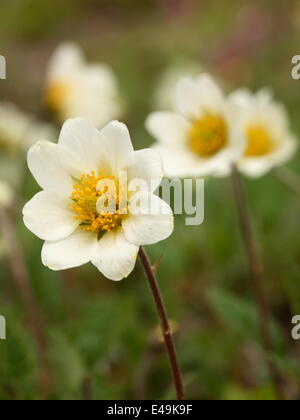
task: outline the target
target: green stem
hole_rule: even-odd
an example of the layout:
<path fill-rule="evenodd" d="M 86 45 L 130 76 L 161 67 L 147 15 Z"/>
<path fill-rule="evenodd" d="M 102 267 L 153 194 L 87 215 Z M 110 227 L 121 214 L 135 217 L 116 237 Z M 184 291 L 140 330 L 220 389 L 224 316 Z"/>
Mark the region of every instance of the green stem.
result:
<path fill-rule="evenodd" d="M 141 246 L 139 253 L 140 260 L 143 266 L 146 277 L 149 283 L 150 287 L 160 320 L 165 344 L 168 355 L 170 362 L 171 367 L 178 400 L 184 400 L 184 391 L 181 371 L 178 363 L 172 332 L 170 327 L 167 313 L 161 294 L 158 283 L 156 279 L 155 273 L 151 266 L 150 261 L 146 253 L 145 249 Z"/>
<path fill-rule="evenodd" d="M 236 167 L 233 167 L 232 177 L 232 181 L 240 222 L 240 227 L 248 260 L 251 283 L 253 289 L 262 335 L 266 359 L 268 366 L 271 379 L 278 399 L 284 399 L 283 384 L 282 378 L 272 358 L 273 349 L 272 336 L 270 326 L 270 314 L 267 300 L 262 283 L 262 266 L 256 246 L 253 235 L 249 212 L 243 187 L 240 175 Z"/>

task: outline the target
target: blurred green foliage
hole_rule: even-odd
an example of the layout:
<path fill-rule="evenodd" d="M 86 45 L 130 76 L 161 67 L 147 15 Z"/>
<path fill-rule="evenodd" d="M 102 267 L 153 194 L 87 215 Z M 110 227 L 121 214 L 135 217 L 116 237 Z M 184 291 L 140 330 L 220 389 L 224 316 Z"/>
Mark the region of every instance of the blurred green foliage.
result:
<path fill-rule="evenodd" d="M 129 127 L 136 149 L 151 145 L 152 140 L 144 128 L 144 120 L 153 107 L 154 88 L 163 70 L 182 59 L 191 60 L 218 76 L 228 89 L 246 85 L 253 89 L 268 85 L 288 107 L 295 132 L 300 136 L 298 82 L 291 80 L 291 57 L 299 52 L 300 9 L 296 1 L 254 1 L 232 2 L 212 0 L 161 1 L 55 0 L 2 0 L 0 17 L 1 51 L 8 59 L 8 80 L 0 84 L 1 98 L 13 101 L 29 112 L 39 110 L 47 60 L 57 44 L 66 39 L 77 41 L 90 59 L 106 62 L 112 66 L 118 77 L 123 96 L 128 105 L 125 120 Z M 273 399 L 274 395 L 264 361 L 255 308 L 239 232 L 229 179 L 207 180 L 205 198 L 206 213 L 204 225 L 197 227 L 185 227 L 183 217 L 177 217 L 174 235 L 166 241 L 148 248 L 153 261 L 164 255 L 158 271 L 159 280 L 171 318 L 178 322 L 176 341 L 189 399 Z M 128 279 L 118 283 L 110 282 L 90 266 L 64 273 L 53 273 L 41 265 L 40 258 L 41 242 L 24 228 L 19 207 L 13 215 L 20 240 L 24 248 L 31 280 L 45 321 L 53 384 L 50 399 L 174 398 L 174 393 L 163 345 L 153 337 L 157 319 L 151 296 L 139 265 Z M 297 398 L 300 383 L 299 344 L 290 339 L 291 316 L 300 312 L 300 269 L 299 200 L 271 174 L 256 181 L 246 180 L 246 187 L 260 250 L 265 264 L 264 284 L 273 312 L 272 324 L 276 351 L 273 356 L 285 374 L 290 398 Z M 7 341 L 0 341 L 0 399 L 36 399 L 40 397 L 36 386 L 38 363 L 34 343 L 6 260 L 2 259 L 0 266 L 0 313 L 7 318 Z M 20 206 L 39 189 L 26 170 L 24 185 L 19 197 Z M 298 155 L 290 165 L 297 173 L 300 161 Z"/>

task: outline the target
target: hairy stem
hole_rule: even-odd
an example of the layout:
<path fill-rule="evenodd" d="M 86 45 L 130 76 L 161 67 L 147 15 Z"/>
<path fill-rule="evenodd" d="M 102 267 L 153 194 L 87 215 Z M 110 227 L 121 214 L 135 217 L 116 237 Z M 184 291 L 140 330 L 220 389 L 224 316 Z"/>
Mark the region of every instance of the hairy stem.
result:
<path fill-rule="evenodd" d="M 170 327 L 167 313 L 161 294 L 158 283 L 156 279 L 155 273 L 151 266 L 151 264 L 144 248 L 140 247 L 139 254 L 140 260 L 144 269 L 145 274 L 150 286 L 159 317 L 162 329 L 163 336 L 171 367 L 178 400 L 184 400 L 184 391 L 181 371 L 178 363 L 172 332 Z"/>
<path fill-rule="evenodd" d="M 235 167 L 233 167 L 232 177 L 232 181 L 240 222 L 240 227 L 248 260 L 251 283 L 253 290 L 261 329 L 266 359 L 268 366 L 270 375 L 276 394 L 279 399 L 284 399 L 283 384 L 281 375 L 276 366 L 272 358 L 273 347 L 272 340 L 272 336 L 270 326 L 270 314 L 267 300 L 262 283 L 262 266 L 256 246 L 253 235 L 250 217 L 244 192 L 241 178 L 239 173 Z"/>

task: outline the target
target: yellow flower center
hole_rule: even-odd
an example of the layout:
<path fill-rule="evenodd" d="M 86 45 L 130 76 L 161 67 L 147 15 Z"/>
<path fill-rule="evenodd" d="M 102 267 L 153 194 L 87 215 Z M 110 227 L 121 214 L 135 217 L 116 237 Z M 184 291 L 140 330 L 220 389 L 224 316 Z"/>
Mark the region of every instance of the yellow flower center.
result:
<path fill-rule="evenodd" d="M 74 185 L 71 197 L 72 202 L 70 205 L 71 210 L 73 210 L 75 214 L 74 218 L 80 221 L 79 228 L 85 231 L 89 231 L 95 233 L 110 231 L 121 225 L 123 219 L 126 215 L 127 211 L 127 202 L 124 206 L 119 183 L 113 176 L 96 176 L 94 172 L 90 174 L 86 174 L 82 175 L 80 181 Z M 114 211 L 108 211 L 103 207 L 103 211 L 98 212 L 97 205 L 99 198 L 103 198 L 104 202 L 110 198 L 115 206 Z M 104 187 L 99 190 L 99 181 L 103 181 L 103 180 L 113 182 L 114 188 L 110 190 L 108 186 Z"/>
<path fill-rule="evenodd" d="M 46 91 L 45 96 L 45 103 L 48 108 L 53 111 L 56 112 L 60 110 L 61 106 L 65 99 L 70 89 L 70 87 L 67 82 L 63 81 L 59 81 L 61 82 L 56 82 L 49 85 Z"/>
<path fill-rule="evenodd" d="M 248 144 L 245 152 L 245 156 L 250 157 L 254 157 L 266 155 L 271 152 L 274 147 L 274 143 L 273 142 L 270 134 L 264 126 L 260 124 L 255 125 L 249 125 L 247 129 L 246 128 L 246 133 Z"/>
<path fill-rule="evenodd" d="M 228 138 L 227 128 L 226 124 L 223 118 L 217 115 L 210 114 L 206 114 L 205 116 L 195 121 L 190 131 L 189 136 L 189 145 L 192 151 L 200 157 L 209 157 L 215 154 L 221 150 L 227 143 L 227 136 Z"/>

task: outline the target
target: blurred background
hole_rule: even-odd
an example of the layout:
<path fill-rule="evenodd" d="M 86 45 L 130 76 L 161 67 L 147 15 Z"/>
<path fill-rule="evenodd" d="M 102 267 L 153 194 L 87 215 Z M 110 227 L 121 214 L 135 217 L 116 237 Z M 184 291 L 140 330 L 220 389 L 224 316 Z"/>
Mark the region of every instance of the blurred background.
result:
<path fill-rule="evenodd" d="M 25 112 L 42 119 L 41 106 L 48 62 L 55 48 L 63 41 L 73 41 L 79 44 L 89 62 L 100 61 L 111 66 L 117 77 L 126 112 L 121 119 L 129 126 L 135 148 L 149 147 L 153 140 L 143 127 L 148 112 L 159 109 L 163 80 L 184 66 L 202 69 L 216 76 L 227 90 L 243 86 L 253 89 L 269 86 L 288 108 L 294 132 L 300 136 L 299 108 L 300 104 L 299 83 L 291 78 L 291 57 L 300 53 L 300 2 L 272 0 L 230 2 L 223 0 L 64 0 L 2 0 L 0 20 L 0 52 L 7 60 L 7 80 L 0 80 L 1 101 L 11 101 Z M 0 399 L 151 399 L 175 398 L 167 359 L 157 330 L 158 322 L 147 283 L 138 263 L 131 277 L 118 283 L 107 280 L 91 265 L 68 271 L 55 273 L 42 266 L 40 255 L 42 242 L 24 227 L 21 215 L 22 206 L 39 189 L 26 167 L 25 150 L 20 158 L 22 177 L 12 209 L 1 219 L 8 231 L 2 238 L 2 254 L 0 262 L 0 313 L 7 319 L 7 341 L 0 341 Z M 183 217 L 176 217 L 175 233 L 169 239 L 147 249 L 153 262 L 163 255 L 157 274 L 170 316 L 176 326 L 176 342 L 188 399 L 271 399 L 275 397 L 264 359 L 253 297 L 239 231 L 230 180 L 225 178 L 206 180 L 204 225 L 186 228 Z M 265 267 L 264 284 L 273 314 L 274 360 L 284 375 L 287 395 L 294 399 L 300 397 L 300 343 L 291 339 L 292 316 L 300 313 L 300 199 L 272 174 L 256 180 L 245 180 L 256 236 Z M 31 302 L 25 287 L 14 280 L 23 257 L 42 317 L 41 328 L 34 325 L 35 312 L 28 318 L 23 301 Z M 290 169 L 299 174 L 299 154 L 289 165 Z M 38 337 L 42 328 L 46 337 Z M 8 247 L 7 236 L 14 246 Z"/>

